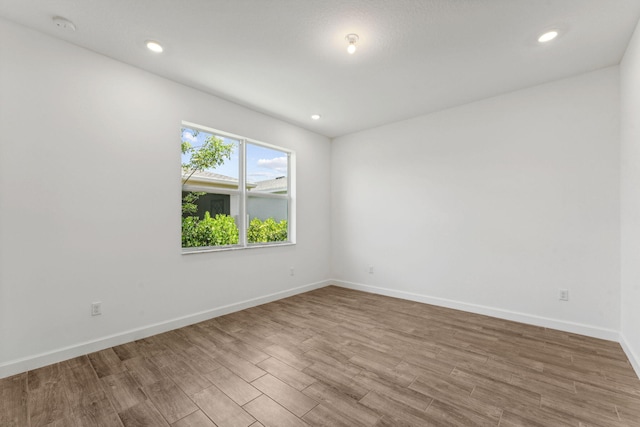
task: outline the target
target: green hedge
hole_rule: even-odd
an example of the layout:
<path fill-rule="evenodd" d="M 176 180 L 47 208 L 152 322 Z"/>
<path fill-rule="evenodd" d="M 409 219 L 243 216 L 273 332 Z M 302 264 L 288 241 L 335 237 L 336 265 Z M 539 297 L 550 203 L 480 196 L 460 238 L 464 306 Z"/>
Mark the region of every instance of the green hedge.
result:
<path fill-rule="evenodd" d="M 249 243 L 258 243 L 280 241 L 287 241 L 288 224 L 286 220 L 281 220 L 280 222 L 276 222 L 273 218 L 267 218 L 264 222 L 257 218 L 253 218 L 250 222 L 247 233 L 247 239 Z"/>
<path fill-rule="evenodd" d="M 237 244 L 239 240 L 239 232 L 234 219 L 229 215 L 217 214 L 213 219 L 207 211 L 203 220 L 195 216 L 187 216 L 182 219 L 182 247 L 193 247 L 216 246 L 230 245 Z M 288 223 L 285 219 L 277 223 L 272 217 L 262 221 L 258 218 L 253 218 L 250 223 L 247 232 L 247 238 L 249 243 L 263 243 L 287 240 Z"/>
<path fill-rule="evenodd" d="M 219 246 L 237 244 L 239 240 L 239 234 L 238 229 L 233 218 L 229 216 L 218 214 L 215 218 L 211 218 L 210 213 L 206 211 L 204 219 L 200 219 L 194 216 L 189 216 L 182 219 L 182 247 Z"/>

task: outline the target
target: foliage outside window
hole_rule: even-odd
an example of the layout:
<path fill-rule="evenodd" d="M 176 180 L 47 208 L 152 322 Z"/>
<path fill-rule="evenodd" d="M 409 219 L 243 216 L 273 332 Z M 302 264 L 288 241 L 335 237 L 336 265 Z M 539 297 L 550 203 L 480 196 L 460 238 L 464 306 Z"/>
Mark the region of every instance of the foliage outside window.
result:
<path fill-rule="evenodd" d="M 292 183 L 291 168 L 293 153 L 284 149 L 222 132 L 183 122 L 181 134 L 182 171 L 182 249 L 186 252 L 276 244 L 291 242 Z"/>

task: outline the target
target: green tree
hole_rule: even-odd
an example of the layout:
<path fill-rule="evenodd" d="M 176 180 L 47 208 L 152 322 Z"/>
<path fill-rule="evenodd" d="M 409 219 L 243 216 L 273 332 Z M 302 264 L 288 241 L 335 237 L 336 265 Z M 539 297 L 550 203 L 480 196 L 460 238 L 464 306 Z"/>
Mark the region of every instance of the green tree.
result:
<path fill-rule="evenodd" d="M 226 160 L 230 159 L 233 151 L 233 143 L 226 143 L 220 138 L 214 135 L 209 135 L 201 146 L 197 147 L 193 147 L 189 141 L 183 140 L 181 142 L 182 155 L 189 155 L 189 160 L 182 164 L 183 176 L 183 185 L 191 178 L 194 173 L 209 169 L 213 169 L 224 164 Z M 193 131 L 194 136 L 198 135 L 198 131 Z M 184 134 L 185 129 L 181 130 Z"/>
<path fill-rule="evenodd" d="M 209 135 L 201 146 L 194 147 L 188 140 L 181 139 L 181 148 L 182 154 L 188 156 L 188 161 L 182 163 L 182 172 L 183 176 L 182 183 L 183 188 L 194 173 L 209 169 L 213 169 L 224 164 L 226 160 L 230 159 L 233 151 L 233 143 L 226 143 L 220 138 L 214 135 Z M 183 197 L 182 204 L 182 209 L 183 215 L 194 215 L 197 211 L 197 201 L 205 192 L 189 192 Z M 200 132 L 189 129 L 195 137 Z M 186 129 L 182 128 L 182 135 Z"/>
<path fill-rule="evenodd" d="M 189 192 L 183 196 L 182 203 L 182 208 L 183 216 L 191 216 L 196 214 L 198 209 L 197 200 L 202 196 L 206 194 L 205 192 Z"/>

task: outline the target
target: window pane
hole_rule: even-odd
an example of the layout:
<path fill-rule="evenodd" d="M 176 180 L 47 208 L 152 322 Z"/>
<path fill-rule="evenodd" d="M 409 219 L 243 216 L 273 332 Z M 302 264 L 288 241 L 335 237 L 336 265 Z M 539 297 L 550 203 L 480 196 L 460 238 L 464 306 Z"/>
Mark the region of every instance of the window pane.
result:
<path fill-rule="evenodd" d="M 237 225 L 240 203 L 240 196 L 236 195 L 183 191 L 182 243 L 182 248 L 235 245 L 239 243 L 239 234 Z"/>
<path fill-rule="evenodd" d="M 249 196 L 247 204 L 247 210 L 249 217 L 249 221 L 247 233 L 247 239 L 248 243 L 258 243 L 284 241 L 288 241 L 288 200 L 284 199 Z"/>
<path fill-rule="evenodd" d="M 192 128 L 183 128 L 181 133 L 182 167 L 182 248 L 237 245 L 239 238 L 237 223 L 240 207 L 240 197 L 236 194 L 224 194 L 218 190 L 223 189 L 233 192 L 238 191 L 239 164 L 238 159 L 239 141 Z"/>
<path fill-rule="evenodd" d="M 190 128 L 183 128 L 181 137 L 182 151 L 182 177 L 183 185 L 190 185 L 207 186 L 213 188 L 219 188 L 238 189 L 239 168 L 238 153 L 239 141 L 225 137 Z"/>
<path fill-rule="evenodd" d="M 287 194 L 288 182 L 288 155 L 286 152 L 249 143 L 247 143 L 247 189 L 251 192 L 261 192 L 277 194 Z"/>

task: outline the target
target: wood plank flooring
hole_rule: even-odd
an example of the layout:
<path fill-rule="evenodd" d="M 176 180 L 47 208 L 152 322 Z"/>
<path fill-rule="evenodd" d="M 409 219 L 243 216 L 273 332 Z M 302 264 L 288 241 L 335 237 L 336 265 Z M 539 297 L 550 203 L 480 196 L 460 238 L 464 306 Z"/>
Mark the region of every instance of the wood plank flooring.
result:
<path fill-rule="evenodd" d="M 306 426 L 640 426 L 640 383 L 618 343 L 330 286 L 49 366 L 0 380 L 0 427 L 75 426 L 269 427 Z"/>

